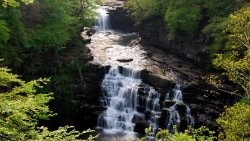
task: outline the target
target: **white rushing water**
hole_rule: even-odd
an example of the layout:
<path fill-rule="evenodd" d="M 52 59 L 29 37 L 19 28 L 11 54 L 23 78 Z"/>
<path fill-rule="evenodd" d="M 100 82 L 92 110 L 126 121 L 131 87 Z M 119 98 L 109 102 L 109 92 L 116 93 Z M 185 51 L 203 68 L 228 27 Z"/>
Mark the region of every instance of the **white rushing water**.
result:
<path fill-rule="evenodd" d="M 129 133 L 134 131 L 134 127 L 135 125 L 132 121 L 134 116 L 136 115 L 143 118 L 144 115 L 138 112 L 137 112 L 136 108 L 137 104 L 137 99 L 138 87 L 141 82 L 140 75 L 140 71 L 128 69 L 122 69 L 122 73 L 119 72 L 119 67 L 114 67 L 110 69 L 108 74 L 106 74 L 104 79 L 102 83 L 102 87 L 104 91 L 105 95 L 103 99 L 104 100 L 101 100 L 103 106 L 107 107 L 107 110 L 99 116 L 98 122 L 98 126 L 102 128 L 105 132 L 110 133 L 125 132 Z"/>
<path fill-rule="evenodd" d="M 182 101 L 183 97 L 182 92 L 180 88 L 180 85 L 176 85 L 174 89 L 173 88 L 174 93 L 172 101 L 175 103 L 174 105 L 169 107 L 170 115 L 169 114 L 169 119 L 167 123 L 167 128 L 170 132 L 171 131 L 173 130 L 173 126 L 176 125 L 178 130 L 179 127 L 181 122 L 180 114 L 177 109 L 178 104 L 179 105 L 183 105 L 186 109 L 185 113 L 186 117 L 187 125 L 191 126 L 192 128 L 194 125 L 194 119 L 191 114 L 191 110 L 188 105 L 184 104 L 183 99 Z M 168 93 L 165 100 L 170 99 L 169 94 L 170 93 Z"/>
<path fill-rule="evenodd" d="M 98 32 L 106 32 L 110 30 L 110 20 L 108 11 L 104 8 L 106 7 L 101 7 L 97 9 L 97 12 L 98 16 L 96 22 L 95 21 L 95 26 Z"/>
<path fill-rule="evenodd" d="M 153 87 L 144 84 L 144 91 L 146 95 L 145 99 L 141 99 L 138 91 L 143 83 L 140 77 L 140 71 L 116 66 L 117 67 L 112 67 L 106 75 L 101 85 L 103 90 L 104 96 L 100 101 L 102 106 L 108 108 L 98 117 L 98 128 L 103 130 L 106 133 L 133 133 L 136 122 L 141 121 L 149 123 L 155 134 L 159 126 L 159 120 L 161 116 L 163 107 L 161 105 L 161 94 L 156 91 Z M 172 100 L 175 105 L 168 107 L 169 111 L 169 117 L 165 127 L 171 131 L 173 129 L 173 125 L 177 125 L 177 129 L 181 121 L 180 114 L 177 109 L 177 105 L 183 105 L 186 109 L 186 113 L 181 113 L 187 116 L 186 117 L 187 125 L 192 125 L 194 122 L 192 117 L 190 108 L 182 102 L 182 93 L 180 89 L 180 85 L 176 85 L 176 86 L 173 90 L 174 92 Z M 144 112 L 140 112 L 136 109 L 139 107 L 145 107 Z M 150 112 L 150 118 L 148 119 L 145 118 L 145 112 L 149 112 Z M 166 99 L 170 99 L 169 93 L 166 97 Z"/>

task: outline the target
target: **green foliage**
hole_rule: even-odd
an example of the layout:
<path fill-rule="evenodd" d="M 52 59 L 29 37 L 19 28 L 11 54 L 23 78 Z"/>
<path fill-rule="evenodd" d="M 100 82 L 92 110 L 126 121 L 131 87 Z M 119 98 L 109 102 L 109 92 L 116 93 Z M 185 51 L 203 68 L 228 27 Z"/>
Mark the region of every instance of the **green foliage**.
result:
<path fill-rule="evenodd" d="M 175 36 L 176 31 L 181 31 L 189 33 L 191 33 L 195 32 L 198 26 L 200 18 L 200 6 L 196 4 L 200 1 L 198 0 L 187 1 L 179 0 L 168 0 L 167 3 L 167 10 L 165 16 L 169 29 L 169 39 L 173 39 Z"/>
<path fill-rule="evenodd" d="M 25 4 L 32 4 L 34 0 L 3 0 L 1 4 L 2 4 L 3 7 L 9 7 L 7 6 L 16 7 L 20 6 L 20 2 L 24 3 Z"/>
<path fill-rule="evenodd" d="M 97 138 L 98 134 L 97 136 L 92 136 L 90 135 L 87 140 L 79 139 L 83 135 L 91 133 L 95 132 L 94 131 L 89 129 L 85 131 L 81 132 L 75 130 L 74 127 L 66 126 L 64 127 L 60 127 L 58 130 L 54 131 L 49 131 L 48 128 L 44 127 L 40 127 L 39 129 L 40 131 L 38 135 L 36 140 L 43 141 L 93 141 Z M 31 139 L 30 141 L 32 141 Z"/>
<path fill-rule="evenodd" d="M 200 17 L 200 8 L 199 4 L 198 6 L 199 0 L 186 1 L 180 0 L 166 0 L 168 1 L 162 0 L 128 0 L 125 5 L 125 7 L 128 11 L 131 17 L 133 17 L 137 24 L 146 19 L 159 16 L 166 20 L 169 28 L 169 39 L 173 39 L 175 36 L 175 32 L 178 31 L 182 31 L 187 33 L 191 33 L 195 31 L 196 30 L 199 23 Z"/>
<path fill-rule="evenodd" d="M 9 38 L 9 30 L 5 21 L 4 20 L 0 20 L 0 43 L 6 42 Z"/>
<path fill-rule="evenodd" d="M 94 12 L 97 7 L 97 4 L 101 3 L 101 0 L 63 0 L 65 1 L 57 0 L 35 0 L 37 1 L 29 0 L 5 0 L 1 4 L 5 6 L 0 7 L 1 12 L 0 19 L 1 44 L 0 51 L 0 57 L 6 59 L 5 64 L 10 66 L 15 69 L 19 69 L 28 59 L 31 67 L 32 66 L 40 65 L 35 62 L 37 57 L 40 57 L 48 54 L 52 55 L 56 55 L 58 52 L 67 47 L 81 46 L 81 39 L 80 35 L 81 29 L 85 26 L 89 26 L 93 23 L 96 13 Z M 29 58 L 35 58 L 34 61 Z"/>
<path fill-rule="evenodd" d="M 69 28 L 74 20 L 71 18 L 70 13 L 66 10 L 68 10 L 68 2 L 66 1 L 48 0 L 47 0 L 39 2 L 38 0 L 38 5 L 48 7 L 48 8 L 41 10 L 42 13 L 46 13 L 43 15 L 43 22 L 41 23 L 40 24 L 39 28 L 33 29 L 31 30 L 33 30 L 31 34 L 29 34 L 29 42 L 28 44 L 30 48 L 33 48 L 39 53 L 47 52 L 48 50 L 56 53 L 60 50 L 65 47 L 65 43 L 70 40 L 71 33 L 69 32 Z"/>
<path fill-rule="evenodd" d="M 125 2 L 125 7 L 128 11 L 131 17 L 138 23 L 135 24 L 139 24 L 142 21 L 148 18 L 155 16 L 164 16 L 166 10 L 165 5 L 166 7 L 166 4 L 164 0 L 129 0 Z"/>
<path fill-rule="evenodd" d="M 211 131 L 205 127 L 201 127 L 197 129 L 195 129 L 189 128 L 191 129 L 184 131 L 186 132 L 179 132 L 175 131 L 175 133 L 171 134 L 167 129 L 161 130 L 163 129 L 158 129 L 160 130 L 156 133 L 155 140 L 158 141 L 197 141 L 195 140 L 202 141 L 214 141 L 215 137 L 214 136 L 215 132 Z M 152 129 L 153 128 L 147 128 L 145 129 L 146 135 L 146 137 L 141 138 L 142 141 L 146 141 L 147 136 L 153 136 Z"/>
<path fill-rule="evenodd" d="M 220 116 L 217 120 L 217 122 L 221 128 L 220 139 L 220 140 L 231 141 L 249 141 L 250 139 L 250 106 L 246 104 L 236 103 L 235 105 L 229 108 L 226 108 L 225 112 L 220 115 Z"/>
<path fill-rule="evenodd" d="M 49 110 L 47 103 L 52 99 L 51 94 L 37 94 L 37 88 L 42 88 L 42 85 L 47 83 L 49 79 L 41 79 L 35 80 L 28 82 L 26 82 L 18 78 L 18 75 L 11 74 L 9 69 L 5 68 L 0 68 L 0 84 L 1 88 L 0 101 L 0 135 L 3 139 L 10 140 L 24 140 L 32 137 L 35 133 L 34 128 L 38 123 L 38 119 L 47 119 L 53 115 Z"/>
<path fill-rule="evenodd" d="M 228 41 L 226 43 L 225 49 L 226 51 L 222 54 L 217 54 L 217 57 L 214 59 L 213 64 L 218 67 L 223 69 L 225 71 L 223 75 L 227 76 L 229 80 L 239 85 L 244 90 L 245 94 L 242 95 L 245 96 L 249 99 L 250 99 L 250 43 L 249 39 L 250 35 L 249 36 L 250 30 L 250 7 L 246 6 L 241 9 L 233 14 L 229 16 L 229 22 L 227 27 L 225 27 L 225 32 L 227 33 L 227 37 Z"/>
<path fill-rule="evenodd" d="M 212 41 L 209 42 L 211 42 L 207 47 L 207 49 L 209 53 L 211 58 L 213 58 L 215 53 L 217 53 L 223 51 L 223 47 L 227 39 L 227 36 L 225 32 L 223 32 L 225 27 L 228 25 L 228 19 L 226 18 L 218 17 L 214 17 L 209 21 L 212 23 L 210 23 L 204 27 L 202 31 L 204 35 L 208 36 Z"/>
<path fill-rule="evenodd" d="M 209 17 L 218 17 L 216 18 L 220 17 L 221 18 L 229 16 L 230 13 L 245 5 L 248 1 L 246 0 L 210 0 L 205 3 L 205 4 L 208 10 L 208 13 Z"/>
<path fill-rule="evenodd" d="M 8 68 L 0 68 L 0 135 L 1 139 L 6 140 L 24 140 L 22 141 L 31 140 L 47 140 L 52 140 L 50 141 L 59 140 L 82 140 L 78 138 L 87 133 L 93 132 L 92 130 L 88 130 L 83 132 L 78 132 L 72 127 L 62 127 L 55 131 L 50 131 L 45 127 L 36 128 L 40 119 L 47 120 L 52 116 L 55 115 L 49 110 L 48 103 L 53 98 L 51 93 L 49 94 L 42 94 L 38 93 L 38 89 L 43 88 L 43 85 L 48 83 L 49 79 L 39 79 L 26 82 L 20 79 L 18 75 L 12 74 Z M 94 140 L 96 137 L 89 136 L 88 140 Z"/>

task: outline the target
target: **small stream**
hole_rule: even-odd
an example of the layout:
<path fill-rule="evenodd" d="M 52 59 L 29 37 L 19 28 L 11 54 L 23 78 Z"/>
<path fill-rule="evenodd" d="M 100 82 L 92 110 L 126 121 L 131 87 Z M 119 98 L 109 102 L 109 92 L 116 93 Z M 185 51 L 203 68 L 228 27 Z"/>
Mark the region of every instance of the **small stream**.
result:
<path fill-rule="evenodd" d="M 175 124 L 178 128 L 182 122 L 186 122 L 186 125 L 193 126 L 194 120 L 191 114 L 191 109 L 182 100 L 181 86 L 177 84 L 169 93 L 160 93 L 153 87 L 143 82 L 140 76 L 141 70 L 146 68 L 145 67 L 142 62 L 144 52 L 132 47 L 127 44 L 111 44 L 111 47 L 104 48 L 107 57 L 101 61 L 106 63 L 102 65 L 108 65 L 112 67 L 107 72 L 101 85 L 103 92 L 103 97 L 100 98 L 100 102 L 101 106 L 107 109 L 99 115 L 97 129 L 103 133 L 98 140 L 110 140 L 108 141 L 117 140 L 138 140 L 136 130 L 138 130 L 142 124 L 150 126 L 155 134 L 158 128 L 163 128 L 167 129 L 171 132 L 173 131 L 173 127 Z M 92 38 L 95 42 L 103 42 L 108 37 L 110 41 L 119 39 L 122 42 L 126 42 L 124 37 L 136 37 L 139 35 L 135 33 L 128 34 L 120 33 L 113 30 L 109 24 L 110 22 L 109 14 L 105 7 L 100 7 L 97 12 L 101 15 L 98 17 L 94 27 L 97 31 Z M 114 50 L 112 46 L 118 46 L 123 51 Z M 119 61 L 119 57 L 123 57 L 123 61 Z M 114 57 L 116 55 L 118 59 Z M 125 58 L 129 56 L 131 58 Z"/>

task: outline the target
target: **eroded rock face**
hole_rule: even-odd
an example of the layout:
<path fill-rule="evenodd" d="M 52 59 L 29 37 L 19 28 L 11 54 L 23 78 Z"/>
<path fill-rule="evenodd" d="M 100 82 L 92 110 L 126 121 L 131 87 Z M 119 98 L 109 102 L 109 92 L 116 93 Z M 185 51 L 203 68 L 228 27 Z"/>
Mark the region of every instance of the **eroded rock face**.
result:
<path fill-rule="evenodd" d="M 102 66 L 95 64 L 88 64 L 87 68 L 88 68 L 87 72 L 84 74 L 85 78 L 86 87 L 82 92 L 84 93 L 78 93 L 80 94 L 76 95 L 72 103 L 76 108 L 76 113 L 74 113 L 73 119 L 76 125 L 80 127 L 82 126 L 85 128 L 94 128 L 97 124 L 97 119 L 98 115 L 106 108 L 100 106 L 100 102 L 99 100 L 102 95 L 102 92 L 100 84 L 104 77 L 105 73 L 109 70 L 110 66 Z"/>
<path fill-rule="evenodd" d="M 217 129 L 217 127 L 216 120 L 219 116 L 224 110 L 224 106 L 229 105 L 233 105 L 238 98 L 227 93 L 223 93 L 222 91 L 220 95 L 211 95 L 209 91 L 206 91 L 213 89 L 208 85 L 203 83 L 202 85 L 194 85 L 187 87 L 183 89 L 183 100 L 189 105 L 192 110 L 192 114 L 194 115 L 195 121 L 195 127 L 206 126 L 212 129 Z"/>
<path fill-rule="evenodd" d="M 141 24 L 136 26 L 136 30 L 139 32 L 143 42 L 146 44 L 148 44 L 156 47 L 166 51 L 167 52 L 176 54 L 176 55 L 184 57 L 192 60 L 196 62 L 201 63 L 207 62 L 207 61 L 204 56 L 206 53 L 205 54 L 206 49 L 203 45 L 202 47 L 202 41 L 200 40 L 196 40 L 192 42 L 187 43 L 185 40 L 186 36 L 184 36 L 177 34 L 174 40 L 175 41 L 169 41 L 168 38 L 168 28 L 167 23 L 161 18 L 163 17 L 154 17 L 152 18 L 142 22 Z"/>
<path fill-rule="evenodd" d="M 132 20 L 126 15 L 128 15 L 126 11 L 123 7 L 124 3 L 127 0 L 106 0 L 104 6 L 106 6 L 108 10 L 110 18 L 110 26 L 113 30 L 125 33 L 128 33 L 135 32 L 135 31 Z"/>

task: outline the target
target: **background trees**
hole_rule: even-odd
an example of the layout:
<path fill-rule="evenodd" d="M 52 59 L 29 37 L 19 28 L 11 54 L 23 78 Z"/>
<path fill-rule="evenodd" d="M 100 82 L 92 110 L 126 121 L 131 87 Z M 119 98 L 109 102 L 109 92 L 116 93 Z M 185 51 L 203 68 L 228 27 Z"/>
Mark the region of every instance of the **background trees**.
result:
<path fill-rule="evenodd" d="M 21 66 L 28 65 L 29 69 L 33 71 L 35 65 L 42 64 L 42 59 L 44 55 L 56 55 L 60 51 L 67 47 L 81 46 L 80 34 L 79 33 L 84 26 L 90 26 L 93 22 L 96 14 L 95 13 L 96 5 L 102 1 L 96 0 L 92 1 L 88 0 L 67 0 L 63 1 L 59 0 L 25 0 L 21 1 L 5 0 L 0 5 L 1 14 L 0 17 L 1 45 L 0 50 L 0 57 L 5 59 L 5 64 L 10 66 L 15 69 L 20 69 Z M 27 65 L 26 60 L 30 61 Z"/>
<path fill-rule="evenodd" d="M 71 50 L 74 50 L 78 47 L 82 51 L 75 51 L 79 57 L 86 58 L 86 53 L 82 46 L 80 34 L 81 30 L 84 26 L 90 26 L 93 22 L 96 14 L 95 9 L 100 0 L 11 0 L 4 0 L 0 2 L 0 59 L 4 59 L 1 65 L 10 67 L 14 71 L 22 75 L 25 81 L 19 78 L 19 76 L 12 74 L 8 68 L 0 68 L 0 138 L 6 140 L 77 140 L 82 138 L 81 133 L 68 126 L 62 127 L 55 131 L 50 131 L 45 127 L 38 127 L 38 122 L 42 120 L 46 120 L 55 115 L 49 110 L 48 102 L 55 98 L 51 93 L 47 94 L 48 88 L 43 88 L 43 85 L 48 83 L 48 79 L 41 79 L 33 80 L 34 78 L 47 77 L 51 77 L 52 83 L 62 87 L 67 86 L 71 88 L 65 90 L 61 93 L 54 94 L 64 96 L 65 92 L 68 97 L 64 97 L 64 99 L 71 97 L 73 92 L 69 90 L 76 85 L 62 85 L 65 81 L 72 83 L 79 83 L 69 76 L 79 71 L 75 64 L 73 56 Z M 71 58 L 70 62 L 76 66 L 69 64 L 70 68 L 61 68 L 65 70 L 60 70 L 52 63 L 61 64 L 66 62 L 58 62 L 66 59 Z M 72 80 L 62 80 L 62 75 L 67 75 L 67 78 Z M 66 54 L 64 59 L 59 60 L 61 54 Z M 55 87 L 52 91 L 57 92 L 58 88 Z M 69 106 L 65 101 L 65 107 Z M 92 132 L 89 130 L 84 133 Z M 94 139 L 89 137 L 89 140 Z"/>

